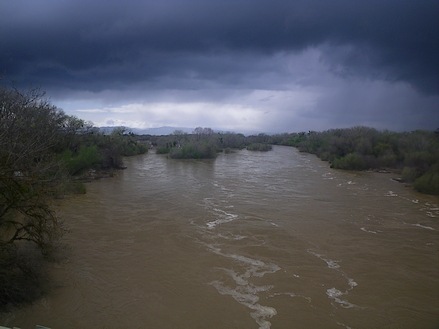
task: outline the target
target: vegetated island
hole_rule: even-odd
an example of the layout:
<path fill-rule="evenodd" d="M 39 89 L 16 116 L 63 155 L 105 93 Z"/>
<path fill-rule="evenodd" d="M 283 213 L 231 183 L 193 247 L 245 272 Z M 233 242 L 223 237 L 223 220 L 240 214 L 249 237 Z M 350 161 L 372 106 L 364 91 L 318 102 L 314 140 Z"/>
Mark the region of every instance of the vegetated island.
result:
<path fill-rule="evenodd" d="M 256 136 L 246 136 L 240 133 L 224 132 L 216 132 L 210 128 L 197 127 L 191 134 L 176 130 L 172 135 L 157 136 L 145 135 L 137 137 L 144 142 L 146 141 L 155 149 L 157 154 L 166 154 L 173 159 L 214 159 L 220 152 L 231 153 L 235 150 L 246 149 L 250 151 L 268 151 L 273 148 L 269 142 L 270 135 L 260 134 Z"/>

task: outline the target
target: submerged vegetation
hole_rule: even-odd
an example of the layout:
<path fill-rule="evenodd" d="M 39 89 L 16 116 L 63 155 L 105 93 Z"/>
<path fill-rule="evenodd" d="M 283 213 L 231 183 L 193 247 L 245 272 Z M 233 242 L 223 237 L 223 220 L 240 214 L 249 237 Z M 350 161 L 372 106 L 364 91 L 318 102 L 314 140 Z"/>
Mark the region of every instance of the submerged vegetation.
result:
<path fill-rule="evenodd" d="M 48 102 L 40 91 L 34 90 L 24 93 L 11 88 L 0 87 L 0 309 L 12 305 L 30 301 L 43 293 L 42 264 L 43 260 L 53 257 L 56 245 L 64 232 L 63 226 L 56 215 L 51 204 L 53 199 L 72 192 L 84 193 L 86 187 L 77 179 L 86 175 L 91 171 L 110 170 L 123 167 L 122 156 L 146 152 L 146 147 L 140 144 L 122 130 L 117 130 L 110 135 L 99 134 L 98 129 L 80 119 L 68 115 Z"/>
<path fill-rule="evenodd" d="M 271 144 L 261 143 L 252 143 L 247 146 L 247 150 L 252 151 L 260 151 L 264 152 L 272 150 L 272 146 Z"/>

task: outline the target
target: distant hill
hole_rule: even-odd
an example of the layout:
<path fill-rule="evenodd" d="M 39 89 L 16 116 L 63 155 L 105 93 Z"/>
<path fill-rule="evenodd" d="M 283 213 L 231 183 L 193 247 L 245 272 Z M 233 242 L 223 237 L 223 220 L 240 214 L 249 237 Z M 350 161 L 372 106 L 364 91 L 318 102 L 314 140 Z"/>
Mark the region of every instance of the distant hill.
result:
<path fill-rule="evenodd" d="M 179 127 L 174 127 L 166 126 L 154 128 L 147 128 L 143 129 L 139 128 L 135 128 L 115 126 L 109 127 L 111 126 L 106 126 L 104 127 L 99 127 L 99 129 L 102 133 L 106 134 L 110 134 L 114 129 L 120 128 L 124 128 L 128 131 L 130 131 L 138 135 L 169 135 L 173 133 L 174 131 L 179 130 L 187 133 L 191 133 L 194 129 L 195 128 Z"/>
<path fill-rule="evenodd" d="M 195 128 L 181 127 L 177 127 L 165 126 L 153 128 L 134 128 L 119 126 L 103 126 L 98 128 L 102 133 L 106 134 L 110 134 L 114 129 L 121 128 L 125 128 L 126 130 L 138 135 L 156 135 L 156 136 L 173 134 L 177 130 L 182 131 L 189 134 L 193 132 Z M 216 132 L 226 133 L 227 132 L 238 133 L 242 133 L 245 135 L 255 135 L 261 133 L 253 130 L 233 131 L 225 129 L 219 129 L 211 128 Z M 272 133 L 266 133 L 270 135 Z"/>

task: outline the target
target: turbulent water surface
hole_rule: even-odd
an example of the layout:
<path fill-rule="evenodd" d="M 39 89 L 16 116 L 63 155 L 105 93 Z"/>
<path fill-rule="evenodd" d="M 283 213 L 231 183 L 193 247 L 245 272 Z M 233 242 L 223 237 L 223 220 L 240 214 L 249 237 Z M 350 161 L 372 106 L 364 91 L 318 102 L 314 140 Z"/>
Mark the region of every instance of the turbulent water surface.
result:
<path fill-rule="evenodd" d="M 439 326 L 439 198 L 421 195 L 392 180 L 390 174 L 347 172 L 333 170 L 313 156 L 299 153 L 293 148 L 275 147 L 273 151 L 265 153 L 242 151 L 220 156 L 214 161 L 171 160 L 153 153 L 126 159 L 127 169 L 110 178 L 88 184 L 86 195 L 68 198 L 59 205 L 59 214 L 69 226 L 67 260 L 50 270 L 57 287 L 47 296 L 33 305 L 1 316 L 1 325 L 18 326 L 24 329 L 40 324 L 53 328 L 368 328 L 435 328 Z"/>

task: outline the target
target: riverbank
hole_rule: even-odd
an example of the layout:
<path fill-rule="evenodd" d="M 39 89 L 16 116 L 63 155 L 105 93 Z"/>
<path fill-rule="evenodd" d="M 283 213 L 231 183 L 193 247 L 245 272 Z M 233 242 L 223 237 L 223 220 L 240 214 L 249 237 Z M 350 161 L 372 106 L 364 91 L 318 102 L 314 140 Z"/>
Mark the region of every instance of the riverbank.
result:
<path fill-rule="evenodd" d="M 347 170 L 379 170 L 383 168 L 400 172 L 400 181 L 410 185 L 419 192 L 426 194 L 439 195 L 439 131 L 423 131 L 401 132 L 379 131 L 375 129 L 366 127 L 355 127 L 342 129 L 333 129 L 321 132 L 314 131 L 279 135 L 272 137 L 272 143 L 296 147 L 302 152 L 314 154 L 324 161 L 329 161 L 331 168 Z"/>

